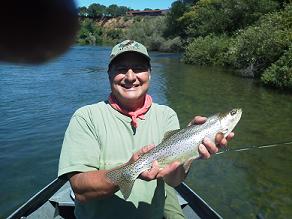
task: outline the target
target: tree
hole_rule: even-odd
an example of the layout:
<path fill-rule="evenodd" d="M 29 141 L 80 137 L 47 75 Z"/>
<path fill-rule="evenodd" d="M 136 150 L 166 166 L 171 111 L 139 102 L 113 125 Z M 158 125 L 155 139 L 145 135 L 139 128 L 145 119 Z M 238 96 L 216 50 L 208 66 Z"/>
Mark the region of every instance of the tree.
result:
<path fill-rule="evenodd" d="M 199 0 L 183 0 L 181 1 L 185 4 L 189 4 L 192 5 L 197 3 Z"/>
<path fill-rule="evenodd" d="M 180 17 L 182 17 L 184 13 L 188 10 L 189 7 L 181 1 L 176 1 L 172 3 L 171 8 L 168 14 L 167 15 L 166 24 L 167 22 L 167 28 L 165 32 L 165 35 L 168 36 L 181 36 L 183 32 L 183 28 L 181 26 L 179 21 L 178 21 Z"/>
<path fill-rule="evenodd" d="M 279 5 L 277 2 L 268 0 L 202 0 L 192 7 L 190 11 L 184 14 L 178 21 L 185 31 L 185 35 L 190 38 L 201 36 L 206 36 L 210 34 L 221 34 L 226 33 L 231 35 L 239 29 L 242 29 L 252 24 L 258 20 L 261 16 L 267 13 L 272 12 L 278 9 Z"/>
<path fill-rule="evenodd" d="M 91 4 L 88 8 L 87 13 L 88 11 L 88 16 L 91 17 L 103 17 L 105 14 L 106 10 L 106 6 L 95 3 Z"/>
<path fill-rule="evenodd" d="M 80 7 L 79 6 L 78 11 L 79 16 L 84 17 L 86 17 L 88 14 L 87 7 Z"/>
<path fill-rule="evenodd" d="M 131 9 L 125 6 L 118 6 L 115 4 L 113 4 L 109 6 L 106 10 L 108 16 L 116 17 L 120 16 L 125 15 L 127 11 L 131 10 Z"/>
<path fill-rule="evenodd" d="M 113 17 L 117 17 L 119 12 L 119 7 L 115 4 L 110 5 L 107 9 L 107 13 L 108 15 Z"/>
<path fill-rule="evenodd" d="M 131 9 L 125 6 L 120 6 L 119 9 L 119 16 L 126 15 L 126 12 L 130 10 Z"/>

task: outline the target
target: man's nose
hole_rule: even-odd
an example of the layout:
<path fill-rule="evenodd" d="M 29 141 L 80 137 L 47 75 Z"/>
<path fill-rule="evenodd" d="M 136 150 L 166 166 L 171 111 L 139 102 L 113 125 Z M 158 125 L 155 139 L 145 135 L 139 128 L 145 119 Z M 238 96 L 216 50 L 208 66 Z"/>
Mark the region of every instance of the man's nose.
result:
<path fill-rule="evenodd" d="M 125 75 L 125 79 L 129 81 L 135 81 L 136 79 L 136 75 L 134 71 L 133 71 L 130 67 Z"/>

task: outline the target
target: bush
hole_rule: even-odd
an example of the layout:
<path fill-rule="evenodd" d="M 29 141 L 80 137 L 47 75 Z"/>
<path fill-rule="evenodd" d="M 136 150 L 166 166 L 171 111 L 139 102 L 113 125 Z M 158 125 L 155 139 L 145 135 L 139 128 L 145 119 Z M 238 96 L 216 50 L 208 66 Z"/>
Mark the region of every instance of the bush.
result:
<path fill-rule="evenodd" d="M 164 19 L 161 17 L 150 17 L 152 18 L 145 19 L 145 18 L 140 21 L 141 22 L 136 22 L 129 28 L 125 34 L 125 38 L 130 39 L 136 40 L 149 46 L 150 43 L 148 39 L 153 35 L 158 36 L 162 36 L 161 32 L 162 32 L 165 26 L 164 23 Z"/>
<path fill-rule="evenodd" d="M 261 78 L 261 80 L 264 84 L 272 86 L 283 89 L 286 88 L 292 90 L 292 45 L 289 50 L 277 61 L 273 64 L 267 69 L 266 69 Z"/>
<path fill-rule="evenodd" d="M 96 43 L 100 43 L 102 41 L 102 37 L 103 31 L 100 27 L 96 26 L 94 22 L 90 19 L 86 18 L 80 22 L 81 26 L 80 30 L 77 36 L 77 43 L 81 44 L 82 45 L 86 44 L 95 45 Z"/>
<path fill-rule="evenodd" d="M 166 41 L 164 40 L 160 46 L 159 51 L 168 52 L 177 52 L 182 50 L 183 46 L 183 45 L 182 41 L 180 37 L 174 37 L 176 38 L 166 40 Z"/>
<path fill-rule="evenodd" d="M 290 5 L 283 11 L 265 15 L 260 20 L 257 25 L 251 26 L 244 30 L 238 32 L 231 42 L 230 47 L 226 55 L 226 62 L 236 68 L 241 69 L 243 74 L 247 74 L 254 77 L 260 77 L 261 73 L 268 67 L 282 56 L 285 50 L 287 50 L 292 39 L 292 26 L 291 28 L 292 20 L 292 7 Z"/>
<path fill-rule="evenodd" d="M 104 40 L 106 40 L 110 42 L 114 42 L 114 43 L 118 41 L 122 38 L 123 33 L 121 29 L 106 29 L 108 30 L 104 30 L 103 35 Z"/>
<path fill-rule="evenodd" d="M 226 51 L 228 50 L 229 42 L 229 37 L 228 37 L 224 35 L 219 36 L 209 35 L 210 36 L 196 38 L 187 46 L 183 59 L 186 63 L 192 64 L 207 65 L 224 65 L 225 55 Z"/>
<path fill-rule="evenodd" d="M 211 34 L 231 34 L 235 31 L 246 27 L 252 24 L 258 20 L 262 15 L 276 10 L 279 8 L 279 4 L 275 1 L 267 0 L 206 0 L 200 0 L 190 11 L 185 13 L 180 19 L 179 17 L 180 24 L 185 30 L 187 38 L 191 38 L 201 36 L 205 36 Z"/>
<path fill-rule="evenodd" d="M 164 17 L 160 16 L 158 17 L 145 17 L 139 22 L 134 23 L 127 31 L 124 38 L 135 40 L 140 42 L 146 46 L 148 50 L 157 51 L 163 51 L 167 52 L 180 51 L 182 48 L 182 43 L 180 37 L 175 37 L 172 39 L 167 39 L 163 36 L 164 32 L 166 29 L 166 18 Z"/>

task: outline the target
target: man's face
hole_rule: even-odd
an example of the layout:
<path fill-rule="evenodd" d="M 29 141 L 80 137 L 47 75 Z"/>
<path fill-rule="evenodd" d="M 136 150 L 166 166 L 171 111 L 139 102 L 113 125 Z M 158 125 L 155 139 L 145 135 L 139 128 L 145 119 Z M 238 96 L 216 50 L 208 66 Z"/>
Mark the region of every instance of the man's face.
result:
<path fill-rule="evenodd" d="M 133 102 L 144 100 L 145 95 L 149 87 L 150 73 L 150 68 L 148 62 L 145 57 L 136 53 L 129 52 L 121 55 L 115 59 L 110 68 L 109 74 L 111 85 L 112 94 L 116 97 L 118 101 L 122 104 L 135 103 Z"/>

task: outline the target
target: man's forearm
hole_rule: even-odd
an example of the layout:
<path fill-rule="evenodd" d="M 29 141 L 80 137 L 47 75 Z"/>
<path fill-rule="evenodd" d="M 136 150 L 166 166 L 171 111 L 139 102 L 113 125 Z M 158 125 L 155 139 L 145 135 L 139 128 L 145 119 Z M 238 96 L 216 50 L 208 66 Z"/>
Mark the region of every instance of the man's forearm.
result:
<path fill-rule="evenodd" d="M 109 171 L 105 170 L 96 170 L 98 171 L 93 171 L 81 173 L 74 173 L 69 175 L 69 179 L 70 183 L 75 195 L 76 199 L 77 200 L 81 202 L 86 202 L 95 198 L 100 199 L 105 198 L 111 196 L 117 191 L 119 190 L 119 187 L 111 183 L 106 179 L 106 175 L 105 174 Z"/>

